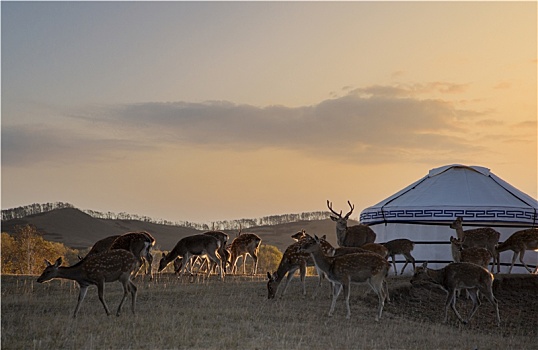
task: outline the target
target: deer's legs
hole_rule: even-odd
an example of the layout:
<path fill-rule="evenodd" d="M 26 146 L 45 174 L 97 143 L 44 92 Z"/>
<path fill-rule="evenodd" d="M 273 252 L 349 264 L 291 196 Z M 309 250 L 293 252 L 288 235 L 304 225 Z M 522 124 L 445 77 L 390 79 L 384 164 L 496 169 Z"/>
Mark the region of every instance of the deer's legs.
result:
<path fill-rule="evenodd" d="M 409 262 L 410 261 L 411 261 L 413 268 L 413 272 L 415 268 L 415 259 L 409 254 L 404 254 L 404 256 L 406 260 L 406 262 L 402 269 L 400 274 L 403 275 L 403 273 L 405 269 Z"/>
<path fill-rule="evenodd" d="M 253 271 L 253 275 L 256 275 L 257 271 L 258 262 L 258 258 L 257 254 L 253 253 L 254 254 L 250 254 L 253 260 L 254 260 Z"/>
<path fill-rule="evenodd" d="M 97 284 L 98 293 L 99 299 L 104 307 L 107 314 L 108 315 L 110 315 L 110 312 L 108 307 L 105 301 L 104 296 L 104 281 L 99 281 Z"/>
<path fill-rule="evenodd" d="M 82 287 L 84 286 L 80 286 L 80 288 L 78 300 L 74 313 L 73 317 L 76 318 L 78 312 L 80 308 L 80 306 L 86 295 L 88 286 Z"/>
<path fill-rule="evenodd" d="M 494 296 L 492 291 L 484 288 L 481 288 L 481 292 L 495 308 L 496 312 L 497 326 L 500 326 L 501 321 L 500 320 L 500 316 L 498 306 L 498 302 Z"/>
<path fill-rule="evenodd" d="M 508 272 L 510 274 L 512 270 L 513 266 L 515 263 L 515 261 L 519 254 L 519 252 L 514 251 L 514 253 L 512 259 L 511 265 Z"/>
<path fill-rule="evenodd" d="M 306 264 L 301 264 L 299 268 L 300 270 L 300 279 L 302 283 L 303 289 L 303 296 L 306 296 L 306 285 L 305 281 L 306 269 Z"/>
<path fill-rule="evenodd" d="M 473 316 L 480 305 L 481 303 L 478 297 L 477 292 L 478 292 L 476 288 L 470 288 L 472 289 L 467 289 L 467 293 L 473 303 L 473 306 L 471 311 L 467 319 L 464 323 L 468 323 Z"/>
<path fill-rule="evenodd" d="M 299 267 L 295 267 L 291 269 L 288 272 L 286 279 L 284 283 L 284 287 L 283 289 L 280 297 L 282 298 L 282 297 L 285 293 L 289 284 L 289 281 L 292 279 L 295 272 Z"/>
<path fill-rule="evenodd" d="M 217 266 L 219 267 L 219 275 L 220 279 L 223 279 L 222 268 L 222 263 L 220 259 L 216 256 L 215 252 L 209 252 L 208 254 L 208 258 Z M 208 271 L 207 275 L 209 278 L 212 269 L 212 265 L 210 268 L 208 263 Z"/>
<path fill-rule="evenodd" d="M 520 250 L 519 257 L 520 262 L 524 265 L 528 272 L 532 274 L 533 272 L 523 260 L 525 252 L 525 249 L 521 249 L 523 250 Z"/>
<path fill-rule="evenodd" d="M 120 316 L 122 306 L 129 292 L 130 290 L 131 292 L 131 288 L 129 284 L 130 283 L 129 278 L 125 279 L 123 276 L 120 280 L 121 284 L 122 284 L 123 292 L 124 292 L 121 300 L 116 313 L 116 316 Z"/>
<path fill-rule="evenodd" d="M 457 310 L 455 306 L 456 302 L 456 290 L 454 289 L 449 291 L 447 299 L 445 306 L 445 324 L 448 320 L 448 307 L 450 306 L 459 320 L 463 323 L 465 324 L 466 323 L 461 316 Z"/>
<path fill-rule="evenodd" d="M 333 296 L 331 305 L 329 313 L 330 318 L 333 314 L 335 309 L 337 299 L 342 289 L 342 284 L 333 283 Z"/>
<path fill-rule="evenodd" d="M 395 275 L 397 275 L 397 270 L 395 262 L 395 254 L 393 254 L 392 256 L 391 254 L 392 260 L 392 264 L 394 268 Z"/>

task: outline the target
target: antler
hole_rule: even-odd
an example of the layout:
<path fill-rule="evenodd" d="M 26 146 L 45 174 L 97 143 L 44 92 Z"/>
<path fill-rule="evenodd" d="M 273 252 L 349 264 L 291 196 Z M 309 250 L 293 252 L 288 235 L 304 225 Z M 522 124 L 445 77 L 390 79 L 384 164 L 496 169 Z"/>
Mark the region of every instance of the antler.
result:
<path fill-rule="evenodd" d="M 351 204 L 349 200 L 347 202 L 351 209 L 349 212 L 349 213 L 346 214 L 345 219 L 347 220 L 352 213 L 354 209 L 354 205 Z"/>
<path fill-rule="evenodd" d="M 327 201 L 327 205 L 331 212 L 336 215 L 340 217 L 341 219 L 342 215 L 342 211 L 340 211 L 340 213 L 335 212 L 332 208 L 332 204 L 328 199 Z"/>

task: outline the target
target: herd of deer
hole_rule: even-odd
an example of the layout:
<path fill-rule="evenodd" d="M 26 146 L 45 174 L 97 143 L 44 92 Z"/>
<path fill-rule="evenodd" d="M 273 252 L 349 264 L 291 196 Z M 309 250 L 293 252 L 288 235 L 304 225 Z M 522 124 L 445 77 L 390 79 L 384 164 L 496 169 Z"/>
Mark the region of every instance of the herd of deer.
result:
<path fill-rule="evenodd" d="M 319 274 L 319 287 L 325 277 L 332 285 L 332 299 L 329 316 L 333 314 L 338 296 L 343 289 L 347 311 L 346 318 L 350 318 L 350 285 L 366 282 L 378 297 L 378 308 L 375 318 L 377 322 L 381 317 L 385 301 L 390 301 L 386 279 L 390 269 L 389 257 L 396 273 L 395 255 L 403 255 L 406 261 L 400 273 L 401 275 L 410 262 L 415 272 L 411 279 L 412 285 L 424 281 L 437 284 L 448 293 L 445 305 L 445 323 L 448 318 L 448 307 L 452 308 L 458 319 L 463 323 L 468 323 L 480 304 L 478 291 L 494 305 L 496 312 L 496 324 L 500 325 L 498 304 L 492 292 L 494 266 L 500 272 L 499 252 L 510 250 L 514 252 L 509 272 L 510 274 L 517 257 L 529 272 L 536 274 L 538 267 L 533 270 L 523 261 L 525 250 L 538 250 L 538 229 L 528 229 L 515 232 L 505 242 L 499 243 L 500 233 L 491 228 L 479 228 L 464 231 L 462 219 L 458 218 L 449 226 L 456 231 L 456 237 L 450 237 L 452 253 L 454 261 L 443 268 L 435 270 L 427 267 L 427 263 L 417 267 L 411 253 L 415 244 L 408 239 L 402 238 L 379 244 L 374 242 L 377 234 L 368 226 L 360 224 L 348 227 L 347 222 L 355 207 L 348 201 L 350 210 L 345 216 L 333 210 L 331 202 L 327 201 L 327 205 L 332 214 L 331 219 L 336 222 L 336 233 L 338 248 L 334 248 L 324 237 L 312 237 L 303 230 L 292 236 L 295 242 L 286 249 L 277 270 L 272 274 L 267 272 L 268 299 L 274 298 L 280 283 L 287 275 L 281 296 L 283 296 L 295 272 L 299 269 L 305 296 L 306 290 L 304 281 L 307 267 L 314 266 Z M 118 236 L 111 236 L 96 242 L 88 254 L 72 267 L 61 267 L 61 257 L 53 265 L 46 260 L 47 267 L 38 279 L 40 283 L 56 278 L 74 279 L 81 287 L 74 314 L 75 318 L 90 285 L 97 285 L 99 298 L 109 316 L 109 310 L 104 298 L 104 283 L 118 281 L 122 284 L 124 293 L 116 314 L 120 314 L 122 305 L 130 292 L 132 297 L 132 313 L 135 309 L 137 288 L 131 280 L 142 266 L 147 264 L 146 273 L 152 278 L 151 265 L 153 259 L 150 251 L 156 241 L 148 232 L 131 232 Z M 221 280 L 229 264 L 232 274 L 236 272 L 238 259 L 243 258 L 243 275 L 246 267 L 246 258 L 249 254 L 254 261 L 252 274 L 256 274 L 261 237 L 250 233 L 240 234 L 228 246 L 228 235 L 219 230 L 182 238 L 169 253 L 163 255 L 158 268 L 159 273 L 173 261 L 175 271 L 182 274 L 186 271 L 192 275 L 191 269 L 197 259 L 204 257 L 208 265 L 207 274 L 216 269 Z M 473 303 L 472 311 L 465 321 L 455 307 L 456 293 L 461 290 L 466 290 Z M 493 258 L 491 272 L 486 269 Z"/>

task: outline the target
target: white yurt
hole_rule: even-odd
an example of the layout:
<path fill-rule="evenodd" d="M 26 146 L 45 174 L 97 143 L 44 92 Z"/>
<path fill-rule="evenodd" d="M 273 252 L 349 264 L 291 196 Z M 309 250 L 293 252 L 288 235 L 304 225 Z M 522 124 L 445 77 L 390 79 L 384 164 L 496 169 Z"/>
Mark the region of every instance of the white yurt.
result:
<path fill-rule="evenodd" d="M 363 210 L 360 215 L 360 222 L 369 225 L 377 234 L 376 242 L 384 242 L 398 238 L 408 238 L 416 243 L 412 254 L 418 262 L 428 261 L 431 268 L 440 268 L 452 261 L 450 245 L 450 236 L 456 237 L 456 233 L 449 225 L 458 217 L 463 218 L 463 230 L 490 226 L 501 233 L 500 242 L 504 241 L 513 233 L 519 230 L 538 226 L 538 201 L 499 178 L 484 167 L 455 164 L 432 169 L 427 175 L 398 192 L 376 204 Z M 513 255 L 512 251 L 501 252 L 501 272 L 507 272 Z M 524 261 L 530 266 L 538 265 L 538 252 L 526 251 Z M 515 265 L 512 273 L 528 273 L 523 267 Z M 406 273 L 411 273 L 411 269 L 406 269 Z M 397 265 L 401 261 L 398 256 Z"/>

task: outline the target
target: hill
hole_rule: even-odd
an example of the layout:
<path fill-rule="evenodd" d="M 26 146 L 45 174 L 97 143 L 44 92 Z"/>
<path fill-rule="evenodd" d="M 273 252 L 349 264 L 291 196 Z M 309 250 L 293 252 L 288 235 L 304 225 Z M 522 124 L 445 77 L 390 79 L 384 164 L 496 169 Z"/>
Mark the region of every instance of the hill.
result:
<path fill-rule="evenodd" d="M 64 243 L 67 246 L 77 249 L 84 249 L 90 247 L 98 240 L 108 236 L 121 234 L 134 231 L 146 231 L 152 234 L 157 241 L 156 248 L 164 250 L 171 250 L 180 239 L 186 236 L 203 233 L 203 231 L 185 227 L 165 225 L 135 220 L 103 219 L 95 218 L 75 208 L 62 208 L 43 213 L 28 216 L 21 218 L 2 221 L 2 232 L 14 233 L 17 225 L 34 225 L 46 240 Z M 335 225 L 330 219 L 323 220 L 301 221 L 276 225 L 252 227 L 243 229 L 242 233 L 256 233 L 262 238 L 262 243 L 276 246 L 283 252 L 293 241 L 290 236 L 304 228 L 309 234 L 326 235 L 329 242 L 334 245 L 336 244 Z M 237 231 L 223 230 L 230 235 L 230 240 L 236 237 Z M 353 225 L 357 223 L 350 220 L 348 224 Z"/>

